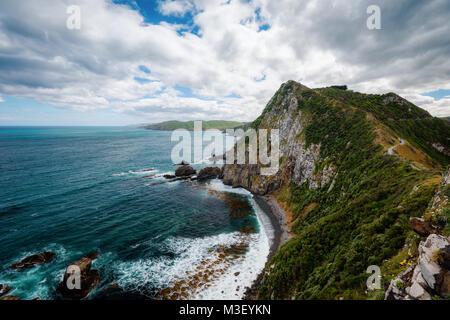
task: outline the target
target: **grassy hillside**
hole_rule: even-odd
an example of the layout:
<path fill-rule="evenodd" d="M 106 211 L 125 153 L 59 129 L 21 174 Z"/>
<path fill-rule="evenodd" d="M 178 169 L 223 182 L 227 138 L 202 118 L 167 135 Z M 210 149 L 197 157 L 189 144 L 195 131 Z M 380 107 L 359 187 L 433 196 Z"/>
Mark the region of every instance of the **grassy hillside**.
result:
<path fill-rule="evenodd" d="M 184 122 L 178 121 L 168 121 L 144 126 L 145 129 L 154 130 L 172 130 L 181 129 L 194 130 L 194 121 L 188 121 Z M 203 121 L 202 126 L 204 130 L 211 129 L 216 129 L 220 130 L 229 129 L 244 125 L 244 123 L 235 121 L 212 120 L 210 121 Z"/>
<path fill-rule="evenodd" d="M 396 258 L 406 243 L 414 249 L 420 240 L 411 230 L 408 223 L 409 217 L 423 215 L 440 181 L 440 174 L 449 161 L 449 157 L 435 150 L 430 144 L 437 142 L 449 148 L 450 127 L 445 121 L 431 117 L 427 112 L 393 94 L 383 95 L 368 95 L 329 88 L 313 90 L 291 82 L 279 90 L 258 119 L 251 126 L 258 128 L 279 100 L 275 97 L 294 91 L 305 126 L 296 138 L 311 144 L 320 145 L 320 159 L 316 164 L 316 172 L 328 164 L 333 164 L 337 172 L 334 180 L 321 188 L 310 190 L 307 183 L 297 185 L 291 182 L 276 191 L 276 195 L 293 214 L 293 226 L 294 238 L 285 244 L 270 262 L 260 293 L 260 298 L 289 299 L 349 299 L 372 298 L 366 294 L 367 267 L 371 265 L 383 266 L 383 282 L 388 282 L 392 278 L 390 274 L 396 268 L 386 268 L 386 262 Z M 431 157 L 434 162 L 429 168 L 418 169 L 411 160 L 400 155 L 387 155 L 380 143 L 380 136 L 406 139 L 414 152 L 421 152 Z"/>

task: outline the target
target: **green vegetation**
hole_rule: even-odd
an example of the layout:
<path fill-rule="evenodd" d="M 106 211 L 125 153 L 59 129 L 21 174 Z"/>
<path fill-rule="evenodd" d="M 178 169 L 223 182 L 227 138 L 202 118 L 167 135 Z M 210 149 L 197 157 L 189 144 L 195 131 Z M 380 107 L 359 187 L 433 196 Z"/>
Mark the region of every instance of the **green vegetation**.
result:
<path fill-rule="evenodd" d="M 398 157 L 383 154 L 381 146 L 375 143 L 376 134 L 373 121 L 367 115 L 368 111 L 379 121 L 444 165 L 449 164 L 449 157 L 436 151 L 430 146 L 430 142 L 438 142 L 448 147 L 449 125 L 442 120 L 430 117 L 427 112 L 392 94 L 384 95 L 367 95 L 329 88 L 312 90 L 303 89 L 298 94 L 298 107 L 309 120 L 302 133 L 307 144 L 321 144 L 320 155 L 322 161 L 316 164 L 317 169 L 326 162 L 335 164 L 337 171 L 334 186 L 330 189 L 331 182 L 322 188 L 310 190 L 307 183 L 299 186 L 291 182 L 283 197 L 293 212 L 295 237 L 284 245 L 269 263 L 271 267 L 260 290 L 260 298 L 291 299 L 359 299 L 363 298 L 378 299 L 382 297 L 382 292 L 366 294 L 367 267 L 371 265 L 383 266 L 383 280 L 392 277 L 385 272 L 398 272 L 404 265 L 409 253 L 401 251 L 406 241 L 414 248 L 421 239 L 412 233 L 408 221 L 410 217 L 423 215 L 437 189 L 438 182 L 428 182 L 439 172 L 414 169 L 408 162 Z M 280 102 L 278 96 L 286 89 L 282 87 L 266 109 L 263 115 Z M 305 208 L 312 203 L 316 203 L 312 210 L 305 214 Z M 251 126 L 258 128 L 263 118 L 259 118 Z M 382 264 L 389 259 L 393 265 Z"/>
<path fill-rule="evenodd" d="M 194 130 L 194 121 L 188 121 L 184 122 L 178 121 L 167 121 L 159 123 L 144 126 L 145 129 L 152 130 L 169 130 L 167 131 L 179 129 Z M 244 126 L 245 123 L 234 121 L 214 120 L 209 121 L 202 121 L 202 126 L 203 130 L 214 129 L 223 130 L 228 129 L 232 129 L 238 127 Z"/>

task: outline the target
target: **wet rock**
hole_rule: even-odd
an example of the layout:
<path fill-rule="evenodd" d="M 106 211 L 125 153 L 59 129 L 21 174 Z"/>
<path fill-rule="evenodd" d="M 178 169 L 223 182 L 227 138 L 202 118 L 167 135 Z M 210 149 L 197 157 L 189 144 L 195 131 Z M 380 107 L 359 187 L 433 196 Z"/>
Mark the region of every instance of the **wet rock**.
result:
<path fill-rule="evenodd" d="M 183 160 L 182 162 L 178 164 L 174 164 L 173 166 L 188 166 L 189 164 L 189 163 Z"/>
<path fill-rule="evenodd" d="M 174 175 L 164 175 L 163 177 L 166 179 L 173 179 L 177 177 Z"/>
<path fill-rule="evenodd" d="M 93 260 L 98 259 L 96 258 L 100 255 L 99 254 L 95 252 L 92 252 L 88 254 L 84 257 L 90 258 L 89 259 Z"/>
<path fill-rule="evenodd" d="M 188 166 L 184 166 L 179 168 L 175 171 L 175 175 L 178 177 L 184 177 L 194 175 L 196 174 L 196 172 L 192 167 Z"/>
<path fill-rule="evenodd" d="M 92 263 L 92 259 L 87 256 L 79 260 L 69 264 L 64 275 L 63 281 L 58 285 L 57 291 L 63 298 L 74 299 L 82 299 L 86 297 L 90 292 L 99 282 L 99 271 L 91 269 Z M 96 258 L 98 254 L 89 254 L 89 256 Z M 77 273 L 78 271 L 79 282 L 76 281 Z"/>
<path fill-rule="evenodd" d="M 121 286 L 117 283 L 115 283 L 111 285 L 104 290 L 104 291 L 108 291 L 116 289 L 119 289 L 120 287 Z"/>
<path fill-rule="evenodd" d="M 7 295 L 9 296 L 6 296 L 2 298 L 0 298 L 1 301 L 15 301 L 20 300 L 20 298 L 16 296 L 12 295 Z"/>
<path fill-rule="evenodd" d="M 426 220 L 422 218 L 409 218 L 409 223 L 412 229 L 417 233 L 422 236 L 427 236 L 434 233 L 437 233 L 437 228 L 434 227 L 431 223 L 431 222 Z"/>
<path fill-rule="evenodd" d="M 0 296 L 2 296 L 8 293 L 11 289 L 11 287 L 1 284 L 0 285 Z"/>
<path fill-rule="evenodd" d="M 206 167 L 208 168 L 201 169 L 197 177 L 198 179 L 198 180 L 214 178 L 217 178 L 221 176 L 221 172 L 222 172 L 221 168 L 217 167 Z"/>
<path fill-rule="evenodd" d="M 11 268 L 17 270 L 21 270 L 31 268 L 35 266 L 35 265 L 42 264 L 50 262 L 54 258 L 56 257 L 56 253 L 44 251 L 43 253 L 30 256 L 24 259 L 17 263 L 11 265 Z"/>

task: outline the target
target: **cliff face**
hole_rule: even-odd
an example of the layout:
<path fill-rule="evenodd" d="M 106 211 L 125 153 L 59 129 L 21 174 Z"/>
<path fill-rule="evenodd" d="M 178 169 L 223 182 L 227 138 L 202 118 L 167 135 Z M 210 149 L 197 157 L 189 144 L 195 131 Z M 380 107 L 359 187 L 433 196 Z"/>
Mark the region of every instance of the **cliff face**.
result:
<path fill-rule="evenodd" d="M 278 92 L 269 102 L 257 128 L 266 129 L 275 128 L 279 130 L 280 142 L 280 167 L 278 173 L 272 176 L 260 176 L 260 165 L 224 165 L 224 183 L 236 187 L 243 187 L 257 194 L 263 195 L 276 190 L 292 181 L 298 185 L 308 182 L 309 188 L 314 189 L 329 183 L 335 173 L 333 165 L 328 165 L 315 173 L 316 166 L 320 159 L 320 143 L 307 145 L 300 135 L 309 121 L 298 107 L 299 101 L 304 99 L 301 93 L 310 90 L 300 84 L 292 81 L 282 85 Z"/>
<path fill-rule="evenodd" d="M 418 259 L 419 242 L 427 240 L 413 233 L 408 222 L 410 217 L 421 217 L 425 214 L 441 180 L 441 173 L 450 162 L 449 156 L 433 147 L 437 144 L 449 148 L 450 125 L 446 122 L 432 117 L 425 111 L 393 93 L 382 95 L 370 95 L 331 88 L 311 89 L 293 81 L 283 84 L 267 105 L 260 117 L 251 124 L 254 129 L 278 129 L 280 136 L 280 164 L 278 173 L 268 176 L 261 175 L 261 165 L 223 165 L 223 183 L 238 187 L 243 187 L 257 194 L 275 193 L 292 213 L 292 230 L 295 236 L 281 248 L 269 263 L 259 294 L 259 298 L 282 299 L 298 299 L 383 298 L 393 276 L 407 268 L 398 262 L 399 257 L 410 254 Z M 374 292 L 367 292 L 366 281 L 369 275 L 365 272 L 370 265 L 377 265 L 382 269 L 383 288 Z M 439 215 L 440 229 L 448 230 L 448 217 Z"/>

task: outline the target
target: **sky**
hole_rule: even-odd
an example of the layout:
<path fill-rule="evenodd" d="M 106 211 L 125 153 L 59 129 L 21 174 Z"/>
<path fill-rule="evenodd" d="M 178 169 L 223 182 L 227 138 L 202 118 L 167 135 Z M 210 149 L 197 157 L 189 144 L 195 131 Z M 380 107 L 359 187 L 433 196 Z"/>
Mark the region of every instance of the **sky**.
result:
<path fill-rule="evenodd" d="M 32 1 L 0 0 L 0 125 L 124 125 L 174 120 L 210 120 L 215 119 L 251 121 L 257 118 L 267 103 L 283 82 L 294 79 L 311 88 L 345 84 L 352 90 L 368 93 L 395 92 L 428 111 L 434 116 L 450 116 L 450 2 L 446 0 L 296 0 L 157 0 L 46 0 Z M 368 7 L 375 4 L 380 7 L 381 29 L 371 30 L 367 27 Z M 74 17 L 67 9 L 78 5 L 80 28 L 68 28 Z"/>

